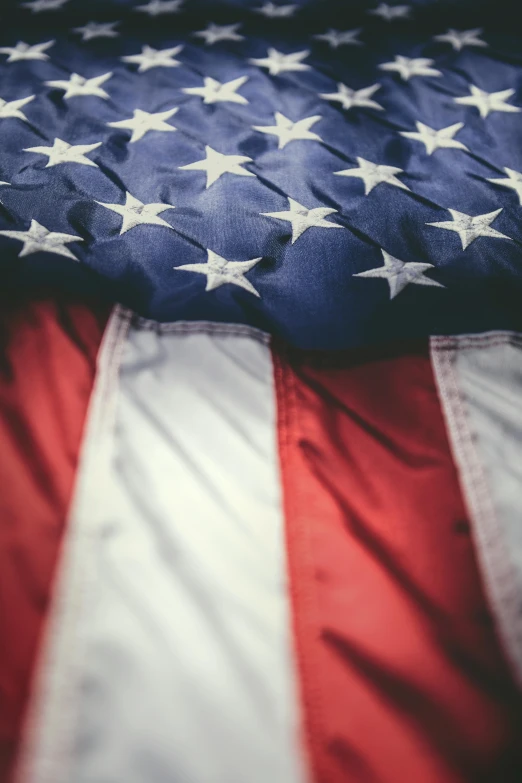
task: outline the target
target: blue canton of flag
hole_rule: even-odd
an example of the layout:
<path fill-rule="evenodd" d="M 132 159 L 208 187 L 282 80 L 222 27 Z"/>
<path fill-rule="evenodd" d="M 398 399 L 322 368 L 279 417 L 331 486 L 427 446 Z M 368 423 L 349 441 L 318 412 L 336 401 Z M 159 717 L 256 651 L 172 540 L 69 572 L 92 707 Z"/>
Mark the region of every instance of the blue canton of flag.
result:
<path fill-rule="evenodd" d="M 95 289 L 157 321 L 206 320 L 249 323 L 305 348 L 340 348 L 400 337 L 521 327 L 522 88 L 519 38 L 512 36 L 510 18 L 496 3 L 480 7 L 432 2 L 388 3 L 303 2 L 199 2 L 195 0 L 135 0 L 86 4 L 80 0 L 33 0 L 7 3 L 0 42 L 0 284 L 15 288 L 47 285 L 73 290 Z"/>

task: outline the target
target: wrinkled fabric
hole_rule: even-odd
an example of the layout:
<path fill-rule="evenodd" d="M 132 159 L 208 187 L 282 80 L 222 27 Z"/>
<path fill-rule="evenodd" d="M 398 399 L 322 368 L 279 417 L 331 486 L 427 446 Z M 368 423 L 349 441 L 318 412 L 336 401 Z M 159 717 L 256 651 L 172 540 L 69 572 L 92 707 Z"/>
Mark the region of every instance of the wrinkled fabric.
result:
<path fill-rule="evenodd" d="M 272 363 L 265 336 L 235 326 L 183 325 L 169 329 L 136 321 L 125 337 L 125 316 L 115 315 L 105 342 L 94 405 L 104 422 L 90 418 L 65 553 L 47 658 L 47 683 L 34 716 L 35 734 L 21 771 L 22 783 L 169 783 L 176 780 L 194 783 L 304 783 L 306 779 L 299 737 L 299 713 L 292 647 L 277 451 Z"/>
<path fill-rule="evenodd" d="M 474 531 L 462 498 L 426 346 L 406 345 L 392 353 L 318 355 L 289 351 L 276 358 L 279 430 L 290 577 L 295 617 L 295 632 L 307 742 L 311 750 L 313 780 L 334 783 L 402 783 L 407 780 L 428 783 L 517 783 L 522 775 L 520 699 L 498 642 L 475 560 Z"/>
<path fill-rule="evenodd" d="M 1 297 L 0 304 L 0 780 L 4 780 L 19 742 L 42 630 L 51 599 L 53 578 L 74 480 L 84 421 L 94 378 L 97 352 L 107 315 L 106 305 L 90 301 L 70 302 L 57 296 L 53 302 L 46 296 L 33 301 Z"/>
<path fill-rule="evenodd" d="M 520 744 L 522 705 L 496 633 L 476 562 L 476 520 L 464 505 L 426 346 L 399 346 L 395 352 L 321 354 L 297 352 L 278 344 L 269 351 L 266 335 L 238 325 L 192 324 L 161 325 L 117 312 L 105 333 L 60 566 L 54 581 L 52 612 L 40 611 L 31 641 L 33 657 L 42 617 L 47 622 L 16 780 L 22 783 L 164 783 L 175 774 L 194 783 L 325 780 L 329 783 L 403 783 L 404 779 L 433 783 L 517 783 L 522 772 Z M 54 526 L 50 559 L 41 545 L 33 513 L 25 547 L 34 562 L 51 564 L 44 573 L 44 602 L 64 522 L 54 505 L 42 524 Z M 67 371 L 51 362 L 63 383 L 71 383 L 78 358 L 66 339 Z M 471 351 L 461 377 L 474 379 L 477 355 Z M 19 503 L 15 474 L 3 495 Z M 493 398 L 477 394 L 477 410 L 491 408 Z M 31 476 L 48 463 L 35 453 Z M 60 403 L 69 385 L 55 389 L 53 404 Z M 18 575 L 18 591 L 28 586 L 26 570 Z M 69 326 L 75 347 L 86 339 Z M 21 598 L 14 595 L 10 610 L 17 613 Z M 37 319 L 40 332 L 56 328 Z M 8 577 L 13 549 L 6 548 Z M 38 339 L 29 343 L 44 356 Z M 481 424 L 477 439 L 489 438 Z M 18 342 L 19 359 L 29 356 Z"/>
<path fill-rule="evenodd" d="M 8 4 L 0 37 L 0 47 L 55 41 L 45 61 L 9 62 L 0 54 L 0 97 L 7 102 L 34 94 L 34 100 L 23 109 L 28 119 L 0 118 L 0 180 L 11 184 L 0 186 L 0 231 L 27 230 L 33 218 L 50 230 L 79 237 L 70 248 L 80 262 L 45 252 L 19 258 L 20 242 L 0 236 L 2 278 L 21 288 L 45 282 L 75 290 L 100 289 L 146 316 L 162 321 L 184 319 L 249 323 L 305 348 L 339 348 L 405 336 L 479 331 L 494 328 L 522 329 L 520 268 L 521 254 L 520 202 L 515 191 L 487 181 L 506 177 L 505 168 L 522 172 L 522 113 L 493 112 L 483 119 L 476 108 L 455 103 L 454 99 L 469 95 L 471 83 L 489 92 L 513 90 L 509 104 L 522 108 L 520 38 L 514 24 L 516 4 L 505 2 L 411 2 L 410 17 L 389 22 L 369 13 L 379 3 L 318 0 L 298 3 L 294 17 L 269 19 L 256 12 L 264 3 L 185 0 L 180 13 L 152 17 L 136 10 L 140 0 L 91 3 L 70 0 L 61 10 L 38 13 L 13 0 Z M 382 249 L 404 262 L 431 264 L 427 277 L 440 285 L 409 285 L 393 300 L 386 280 L 353 277 L 383 264 Z M 207 291 L 204 274 L 179 269 L 188 264 L 206 264 L 208 248 L 230 262 L 260 259 L 246 276 L 260 296 L 230 282 Z M 475 216 L 501 209 L 493 228 L 509 239 L 480 236 L 464 251 L 458 235 L 426 224 L 451 220 L 449 208 Z M 175 206 L 161 215 L 168 226 L 141 225 L 120 236 L 121 219 L 99 203 L 124 204 L 126 190 L 143 202 Z M 342 229 L 309 228 L 292 244 L 290 223 L 260 214 L 287 211 L 289 197 L 306 207 L 336 210 L 327 219 Z M 203 159 L 208 144 L 221 153 L 249 158 L 243 169 L 254 176 L 224 175 L 206 190 L 204 172 L 180 168 Z M 334 172 L 357 167 L 357 157 L 404 170 L 399 179 L 409 190 L 381 183 L 365 197 L 362 180 L 335 176 Z M 24 149 L 52 145 L 55 136 L 75 145 L 103 144 L 89 155 L 97 167 L 69 163 L 45 169 L 47 159 Z M 131 117 L 135 109 L 158 112 L 176 108 L 172 132 L 150 132 L 133 144 L 128 131 L 107 126 Z M 293 121 L 318 116 L 312 130 L 323 140 L 297 140 L 278 150 L 276 138 L 253 128 L 273 125 L 276 111 Z M 414 130 L 418 121 L 436 129 L 463 122 L 457 137 L 468 149 L 439 149 L 429 156 L 423 144 L 399 135 Z M 248 103 L 206 103 L 182 90 L 201 86 L 206 76 L 222 82 L 247 77 L 238 92 Z M 87 96 L 65 100 L 63 91 L 44 85 L 48 81 L 68 79 L 73 72 L 90 78 L 112 72 L 104 86 L 110 98 Z M 140 53 L 144 44 L 159 49 L 181 46 L 177 67 L 153 68 L 142 73 L 120 57 Z M 373 97 L 384 109 L 353 108 L 347 111 L 320 95 L 335 93 L 340 82 L 356 90 L 380 83 Z M 286 54 L 305 51 L 308 70 L 272 75 L 249 59 L 265 57 L 270 46 Z M 398 56 L 430 58 L 441 77 L 417 76 L 407 81 L 378 67 Z M 487 47 L 470 46 L 456 52 L 450 44 L 433 40 L 449 28 L 480 28 Z M 210 23 L 239 24 L 243 41 L 223 41 L 210 46 L 194 34 Z M 84 41 L 74 29 L 92 19 L 118 21 L 119 37 Z M 330 29 L 360 29 L 361 45 L 332 47 L 312 36 Z"/>
<path fill-rule="evenodd" d="M 507 333 L 492 333 L 454 338 L 433 338 L 432 343 L 433 361 L 454 454 L 461 473 L 463 486 L 475 522 L 479 554 L 490 601 L 495 610 L 502 639 L 518 679 L 522 683 L 522 449 L 521 393 L 522 387 L 522 335 Z"/>

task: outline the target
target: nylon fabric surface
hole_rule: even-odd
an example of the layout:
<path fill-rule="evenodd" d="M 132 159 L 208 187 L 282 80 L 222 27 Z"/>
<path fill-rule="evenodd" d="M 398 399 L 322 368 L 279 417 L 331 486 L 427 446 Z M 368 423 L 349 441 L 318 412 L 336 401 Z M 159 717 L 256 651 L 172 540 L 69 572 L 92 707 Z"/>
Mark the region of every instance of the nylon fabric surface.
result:
<path fill-rule="evenodd" d="M 491 333 L 484 335 L 447 339 L 435 338 L 432 343 L 439 386 L 456 458 L 474 515 L 480 554 L 491 603 L 495 609 L 502 637 L 519 682 L 522 683 L 522 537 L 521 515 L 522 485 L 522 427 L 520 418 L 522 378 L 522 337 L 516 334 Z"/>
<path fill-rule="evenodd" d="M 96 355 L 107 315 L 106 307 L 93 302 L 73 302 L 43 297 L 35 301 L 2 296 L 0 303 L 0 780 L 5 781 L 19 743 L 41 631 L 50 604 L 54 571 L 65 526 L 66 515 L 73 484 L 84 421 L 95 371 Z"/>
<path fill-rule="evenodd" d="M 25 120 L 4 106 L 0 132 L 0 232 L 1 273 L 16 288 L 51 282 L 68 290 L 100 290 L 147 316 L 161 321 L 208 320 L 253 324 L 300 347 L 329 349 L 410 336 L 521 327 L 519 274 L 522 242 L 517 184 L 506 171 L 522 172 L 520 39 L 513 23 L 516 4 L 487 2 L 412 2 L 407 16 L 390 22 L 372 13 L 374 2 L 297 2 L 292 17 L 270 18 L 259 12 L 264 2 L 183 2 L 176 13 L 154 16 L 136 10 L 146 2 L 86 3 L 70 0 L 54 11 L 32 13 L 30 4 L 10 2 L 0 36 L 0 98 L 8 103 L 35 96 L 22 110 Z M 66 248 L 77 260 L 41 250 L 19 257 L 21 240 L 11 233 L 29 231 L 32 219 L 52 232 L 70 235 Z M 432 225 L 452 221 L 450 209 L 472 216 L 498 214 L 491 227 L 497 234 L 481 234 L 464 249 L 456 232 Z M 106 205 L 121 209 L 129 193 L 143 205 L 163 205 L 160 224 L 141 223 L 122 233 L 122 219 Z M 47 168 L 47 158 L 31 150 L 52 147 L 55 137 L 77 146 L 98 145 L 82 164 L 69 162 Z M 400 171 L 394 183 L 382 181 L 366 195 L 362 179 L 336 173 L 356 170 L 359 158 Z M 455 137 L 457 148 L 438 148 L 430 155 L 422 141 L 403 136 L 416 132 L 418 122 L 437 130 L 463 125 Z M 384 252 L 405 264 L 426 265 L 395 297 L 383 272 Z M 161 130 L 151 130 L 134 142 L 122 125 L 136 110 L 159 114 L 176 110 Z M 198 162 L 205 161 L 208 145 L 222 155 L 240 157 L 241 165 L 209 184 Z M 73 73 L 89 79 L 109 74 L 100 94 L 69 97 L 54 83 L 67 82 Z M 470 94 L 471 84 L 488 93 L 506 92 L 503 108 L 481 116 L 477 107 L 457 102 Z M 292 123 L 315 119 L 306 135 L 279 147 L 278 138 L 265 129 L 275 126 L 278 113 Z M 380 66 L 393 63 L 396 56 L 428 59 L 436 73 L 404 77 Z M 144 46 L 177 51 L 168 67 L 143 68 L 121 58 L 138 56 Z M 302 52 L 301 69 L 271 73 L 261 62 L 271 46 L 286 55 Z M 209 79 L 225 84 L 244 79 L 231 100 L 206 100 L 195 92 Z M 379 106 L 344 106 L 334 96 L 341 83 L 355 91 L 378 85 L 370 99 Z M 253 263 L 243 277 L 226 276 L 221 266 L 212 284 L 207 276 L 209 250 L 227 263 Z M 486 46 L 474 44 L 457 49 L 438 38 L 450 28 L 477 30 Z M 235 39 L 208 44 L 199 34 L 210 23 L 238 25 Z M 8 60 L 18 40 L 33 45 L 54 41 L 39 60 Z M 93 19 L 118 22 L 113 36 L 83 40 L 79 29 Z M 330 29 L 358 31 L 361 45 L 332 45 L 313 37 Z M 311 224 L 294 241 L 289 198 L 308 214 Z"/>
<path fill-rule="evenodd" d="M 290 579 L 303 706 L 314 780 L 332 783 L 402 783 L 409 780 L 425 783 L 515 783 L 522 775 L 520 700 L 497 638 L 476 565 L 474 546 L 431 370 L 427 346 L 403 346 L 395 353 L 316 355 L 285 351 L 275 362 Z"/>
<path fill-rule="evenodd" d="M 283 528 L 276 450 L 275 403 L 270 352 L 263 335 L 236 327 L 179 325 L 170 331 L 135 321 L 126 340 L 118 381 L 105 404 L 116 404 L 114 431 L 106 426 L 97 434 L 112 443 L 107 466 L 93 440 L 89 457 L 81 466 L 84 488 L 70 520 L 85 543 L 78 554 L 90 574 L 89 589 L 63 580 L 60 588 L 78 607 L 73 618 L 74 636 L 58 661 L 50 649 L 50 665 L 60 666 L 67 681 L 62 703 L 51 695 L 53 715 L 46 714 L 44 701 L 38 721 L 43 728 L 55 716 L 68 736 L 55 732 L 37 748 L 27 783 L 170 783 L 174 778 L 192 783 L 301 783 L 306 779 L 299 737 L 299 722 L 286 583 Z M 89 475 L 101 458 L 106 479 L 101 507 L 86 490 Z"/>

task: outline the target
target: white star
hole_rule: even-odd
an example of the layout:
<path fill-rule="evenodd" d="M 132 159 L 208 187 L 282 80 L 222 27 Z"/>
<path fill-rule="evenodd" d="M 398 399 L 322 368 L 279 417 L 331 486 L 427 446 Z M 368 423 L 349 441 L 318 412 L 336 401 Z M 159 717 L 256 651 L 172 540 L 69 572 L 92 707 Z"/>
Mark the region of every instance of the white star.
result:
<path fill-rule="evenodd" d="M 80 237 L 64 233 L 52 232 L 33 219 L 31 222 L 29 230 L 25 231 L 16 231 L 6 230 L 0 231 L 0 235 L 20 241 L 24 244 L 19 254 L 19 258 L 38 252 L 44 252 L 56 254 L 78 261 L 76 257 L 65 245 L 72 242 L 84 240 Z"/>
<path fill-rule="evenodd" d="M 463 251 L 477 238 L 483 236 L 495 238 L 512 239 L 489 226 L 502 211 L 502 207 L 490 213 L 474 216 L 451 209 L 448 210 L 452 216 L 453 221 L 430 222 L 425 225 L 428 225 L 456 232 L 460 236 Z"/>
<path fill-rule="evenodd" d="M 238 24 L 240 23 L 227 25 L 217 25 L 213 23 L 209 23 L 206 29 L 193 33 L 193 35 L 204 38 L 207 45 L 211 45 L 221 41 L 235 41 L 244 40 L 244 36 L 237 33 L 238 28 L 242 25 Z"/>
<path fill-rule="evenodd" d="M 479 111 L 481 117 L 486 118 L 490 112 L 494 111 L 509 112 L 521 112 L 520 108 L 504 102 L 516 92 L 513 88 L 491 93 L 489 93 L 472 84 L 470 86 L 470 95 L 453 99 L 457 103 L 463 105 L 475 106 Z"/>
<path fill-rule="evenodd" d="M 136 108 L 133 113 L 133 118 L 125 120 L 107 123 L 109 127 L 127 129 L 133 131 L 129 143 L 133 143 L 139 140 L 150 130 L 171 132 L 177 129 L 164 121 L 175 115 L 179 109 L 175 108 L 162 112 L 150 113 Z"/>
<path fill-rule="evenodd" d="M 489 182 L 505 187 L 513 189 L 518 195 L 520 204 L 522 205 L 522 173 L 504 166 L 504 170 L 508 177 L 506 178 L 498 178 L 500 179 L 492 178 L 488 179 Z"/>
<path fill-rule="evenodd" d="M 275 112 L 275 119 L 276 125 L 268 126 L 253 126 L 254 129 L 263 133 L 277 136 L 279 140 L 277 148 L 282 149 L 289 143 L 296 140 L 311 140 L 322 141 L 321 137 L 317 134 L 310 131 L 310 128 L 322 118 L 319 114 L 294 122 L 289 119 L 279 112 Z"/>
<path fill-rule="evenodd" d="M 456 148 L 465 150 L 469 150 L 463 143 L 453 138 L 464 126 L 464 123 L 458 123 L 439 130 L 436 130 L 420 122 L 416 122 L 417 132 L 399 132 L 404 137 L 419 141 L 425 144 L 427 154 L 430 155 L 436 150 L 440 148 Z"/>
<path fill-rule="evenodd" d="M 429 76 L 438 77 L 443 75 L 440 71 L 431 67 L 435 61 L 428 58 L 410 58 L 396 54 L 395 61 L 381 64 L 379 68 L 386 71 L 396 71 L 400 75 L 402 79 L 406 81 L 415 76 Z"/>
<path fill-rule="evenodd" d="M 409 17 L 410 11 L 411 10 L 409 6 L 403 5 L 391 6 L 383 2 L 376 8 L 368 11 L 368 13 L 373 15 L 378 16 L 387 21 L 391 21 L 396 19 Z"/>
<path fill-rule="evenodd" d="M 151 0 L 145 5 L 137 6 L 135 10 L 141 12 L 147 13 L 149 16 L 154 17 L 164 14 L 180 12 L 183 0 Z"/>
<path fill-rule="evenodd" d="M 202 96 L 204 104 L 211 104 L 219 102 L 232 102 L 242 104 L 247 104 L 248 102 L 246 98 L 236 92 L 249 79 L 245 75 L 225 83 L 222 83 L 217 80 L 210 77 L 204 77 L 204 83 L 202 87 L 183 88 L 183 92 L 191 95 Z"/>
<path fill-rule="evenodd" d="M 486 47 L 489 45 L 478 37 L 482 32 L 481 28 L 472 29 L 464 31 L 459 31 L 451 28 L 444 34 L 434 36 L 434 40 L 450 43 L 455 50 L 459 51 L 466 46 L 471 46 Z"/>
<path fill-rule="evenodd" d="M 330 28 L 326 33 L 314 35 L 314 38 L 327 42 L 331 47 L 335 49 L 342 45 L 362 45 L 362 42 L 357 39 L 357 35 L 361 32 L 361 28 L 345 31 L 340 31 Z"/>
<path fill-rule="evenodd" d="M 299 52 L 288 54 L 282 53 L 271 47 L 268 50 L 267 57 L 263 58 L 253 58 L 248 61 L 261 67 L 266 67 L 271 75 L 276 75 L 285 71 L 300 71 L 309 70 L 310 66 L 300 62 L 309 55 L 309 50 L 304 50 Z"/>
<path fill-rule="evenodd" d="M 272 2 L 265 2 L 261 8 L 254 9 L 256 13 L 261 14 L 268 18 L 279 18 L 292 16 L 297 8 L 297 4 L 289 4 L 277 6 Z"/>
<path fill-rule="evenodd" d="M 29 9 L 34 13 L 38 13 L 44 11 L 48 11 L 61 9 L 69 0 L 32 0 L 32 2 L 21 3 L 23 6 Z"/>
<path fill-rule="evenodd" d="M 206 158 L 184 166 L 178 167 L 183 170 L 199 170 L 207 172 L 207 189 L 221 177 L 224 173 L 229 173 L 241 176 L 255 176 L 253 173 L 242 168 L 242 164 L 253 161 L 249 157 L 237 155 L 228 155 L 220 153 L 207 145 L 205 148 Z"/>
<path fill-rule="evenodd" d="M 290 197 L 288 199 L 290 209 L 286 211 L 267 213 L 259 213 L 265 216 L 274 218 L 291 223 L 292 229 L 292 245 L 308 229 L 312 227 L 333 228 L 343 228 L 343 226 L 324 220 L 326 216 L 337 212 L 337 210 L 330 208 L 316 208 L 308 209 Z"/>
<path fill-rule="evenodd" d="M 138 225 L 158 225 L 173 229 L 164 219 L 157 216 L 167 210 L 176 208 L 173 205 L 158 203 L 145 204 L 127 192 L 125 204 L 113 204 L 96 201 L 98 204 L 118 214 L 123 218 L 120 232 L 120 236 Z"/>
<path fill-rule="evenodd" d="M 330 101 L 335 101 L 341 103 L 342 107 L 347 110 L 353 107 L 360 107 L 371 108 L 383 111 L 383 107 L 375 101 L 370 98 L 382 85 L 376 84 L 358 90 L 354 90 L 341 83 L 338 83 L 338 93 L 320 94 L 320 97 Z"/>
<path fill-rule="evenodd" d="M 259 293 L 244 275 L 252 269 L 258 262 L 262 260 L 261 257 L 242 262 L 234 261 L 229 261 L 211 250 L 207 250 L 207 263 L 191 263 L 173 268 L 178 271 L 182 270 L 195 272 L 201 274 L 206 275 L 207 279 L 205 291 L 211 291 L 225 284 L 232 284 L 240 287 L 260 298 Z"/>
<path fill-rule="evenodd" d="M 161 50 L 157 50 L 147 45 L 143 45 L 141 54 L 125 56 L 121 57 L 122 61 L 139 65 L 138 72 L 144 72 L 155 67 L 175 67 L 181 64 L 179 60 L 173 59 L 183 48 L 182 44 L 177 46 Z"/>
<path fill-rule="evenodd" d="M 51 40 L 40 44 L 30 45 L 24 42 L 18 42 L 15 47 L 0 47 L 0 53 L 9 55 L 6 62 L 14 62 L 24 60 L 47 60 L 51 58 L 45 52 L 54 45 L 55 41 Z"/>
<path fill-rule="evenodd" d="M 85 145 L 72 145 L 56 137 L 52 147 L 44 146 L 39 146 L 23 149 L 27 152 L 31 152 L 44 155 L 50 157 L 45 167 L 46 168 L 65 163 L 75 163 L 95 167 L 98 165 L 84 156 L 102 145 L 102 142 Z"/>
<path fill-rule="evenodd" d="M 109 98 L 108 93 L 100 86 L 112 77 L 112 71 L 89 79 L 73 72 L 68 80 L 58 80 L 46 81 L 44 85 L 65 91 L 64 99 L 69 99 L 73 97 L 96 96 L 105 99 Z"/>
<path fill-rule="evenodd" d="M 108 38 L 113 38 L 118 36 L 120 34 L 114 29 L 120 22 L 100 23 L 90 22 L 81 27 L 73 28 L 73 31 L 82 34 L 82 41 L 89 41 L 93 39 L 101 37 Z"/>
<path fill-rule="evenodd" d="M 376 164 L 359 157 L 357 157 L 358 167 L 334 172 L 337 175 L 341 176 L 362 178 L 365 188 L 365 195 L 368 195 L 379 183 L 386 183 L 406 190 L 410 190 L 404 183 L 397 179 L 395 175 L 403 173 L 402 169 L 396 167 Z"/>
<path fill-rule="evenodd" d="M 32 95 L 25 98 L 11 101 L 6 101 L 0 98 L 0 119 L 11 118 L 18 118 L 27 122 L 27 118 L 21 110 L 22 107 L 33 101 L 36 96 Z"/>
<path fill-rule="evenodd" d="M 402 261 L 381 249 L 384 261 L 384 266 L 354 274 L 353 277 L 372 278 L 381 278 L 386 279 L 389 285 L 390 300 L 396 296 L 409 284 L 413 284 L 427 286 L 444 287 L 442 284 L 430 278 L 424 276 L 424 272 L 434 268 L 434 264 L 418 262 L 406 262 Z"/>

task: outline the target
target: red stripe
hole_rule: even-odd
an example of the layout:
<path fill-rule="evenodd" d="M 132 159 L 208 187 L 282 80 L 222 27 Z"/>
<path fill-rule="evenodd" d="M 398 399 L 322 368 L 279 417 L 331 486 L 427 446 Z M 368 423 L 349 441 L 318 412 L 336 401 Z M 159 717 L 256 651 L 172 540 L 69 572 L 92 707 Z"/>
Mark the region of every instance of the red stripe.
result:
<path fill-rule="evenodd" d="M 520 704 L 494 633 L 478 573 L 466 513 L 449 447 L 427 351 L 416 346 L 396 356 L 375 355 L 371 359 L 348 353 L 322 358 L 297 353 L 275 354 L 281 458 L 287 526 L 287 542 L 298 662 L 304 707 L 306 739 L 315 783 L 460 783 L 522 780 L 520 745 Z"/>
<path fill-rule="evenodd" d="M 94 376 L 96 356 L 106 318 L 106 307 L 47 301 L 2 303 L 0 310 L 0 731 L 0 781 L 6 777 L 20 734 L 40 632 L 50 597 L 51 582 L 72 488 L 82 429 Z"/>

